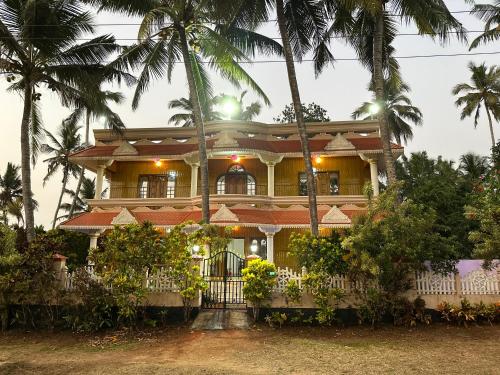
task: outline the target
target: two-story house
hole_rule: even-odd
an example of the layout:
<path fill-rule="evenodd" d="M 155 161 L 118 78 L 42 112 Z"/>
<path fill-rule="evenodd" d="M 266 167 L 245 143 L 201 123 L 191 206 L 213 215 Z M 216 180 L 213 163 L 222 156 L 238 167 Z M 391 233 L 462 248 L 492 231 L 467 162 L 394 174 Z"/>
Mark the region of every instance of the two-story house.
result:
<path fill-rule="evenodd" d="M 287 255 L 288 240 L 291 232 L 308 230 L 310 226 L 304 162 L 295 124 L 268 124 L 252 122 L 219 121 L 206 124 L 209 176 L 211 223 L 222 226 L 231 226 L 233 234 L 230 250 L 242 256 L 249 254 L 251 244 L 257 244 L 261 256 L 276 263 L 280 267 L 295 265 L 295 261 Z M 61 228 L 86 232 L 92 237 L 91 246 L 95 246 L 99 235 L 117 225 L 147 221 L 164 230 L 189 220 L 201 221 L 198 145 L 195 128 L 127 128 L 121 137 L 107 130 L 94 130 L 96 144 L 71 156 L 71 160 L 97 174 L 95 199 L 88 202 L 92 210 L 63 223 Z M 367 199 L 363 194 L 365 184 L 370 183 L 376 196 L 379 191 L 378 175 L 383 165 L 378 123 L 374 121 L 340 121 L 324 123 L 311 123 L 307 126 L 317 184 L 319 222 L 322 233 L 326 234 L 334 228 L 350 227 L 353 216 L 366 210 Z M 401 146 L 393 144 L 392 149 L 396 158 L 404 152 Z M 109 184 L 104 199 L 105 178 Z"/>

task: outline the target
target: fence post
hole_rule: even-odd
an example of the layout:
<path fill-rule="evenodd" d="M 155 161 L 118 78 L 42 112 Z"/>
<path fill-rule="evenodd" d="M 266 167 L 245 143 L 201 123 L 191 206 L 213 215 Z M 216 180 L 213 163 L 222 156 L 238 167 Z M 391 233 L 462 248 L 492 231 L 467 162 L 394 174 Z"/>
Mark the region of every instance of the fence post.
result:
<path fill-rule="evenodd" d="M 56 281 L 60 287 L 64 289 L 66 285 L 67 271 L 66 263 L 67 257 L 57 253 L 55 253 L 52 258 L 53 262 L 52 267 L 55 274 Z"/>
<path fill-rule="evenodd" d="M 460 296 L 462 293 L 462 282 L 460 274 L 458 272 L 454 274 L 455 288 L 455 294 Z"/>

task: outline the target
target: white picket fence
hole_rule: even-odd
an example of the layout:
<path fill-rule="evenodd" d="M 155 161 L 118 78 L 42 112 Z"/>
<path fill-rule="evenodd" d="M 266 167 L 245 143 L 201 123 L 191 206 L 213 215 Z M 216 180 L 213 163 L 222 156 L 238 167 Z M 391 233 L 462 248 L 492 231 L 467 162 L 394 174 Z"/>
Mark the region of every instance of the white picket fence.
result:
<path fill-rule="evenodd" d="M 500 277 L 498 272 L 491 272 L 481 269 L 477 269 L 463 276 L 453 274 L 443 275 L 431 272 L 421 272 L 416 274 L 414 287 L 419 295 L 451 295 L 455 294 L 472 295 L 493 295 L 500 294 Z M 277 268 L 277 284 L 274 291 L 282 293 L 284 292 L 289 281 L 295 281 L 300 288 L 303 288 L 302 278 L 305 274 L 305 269 L 300 273 L 288 268 Z M 337 288 L 347 292 L 350 289 L 363 290 L 363 286 L 359 283 L 353 283 L 345 276 L 338 275 L 330 278 L 328 284 L 330 288 Z"/>

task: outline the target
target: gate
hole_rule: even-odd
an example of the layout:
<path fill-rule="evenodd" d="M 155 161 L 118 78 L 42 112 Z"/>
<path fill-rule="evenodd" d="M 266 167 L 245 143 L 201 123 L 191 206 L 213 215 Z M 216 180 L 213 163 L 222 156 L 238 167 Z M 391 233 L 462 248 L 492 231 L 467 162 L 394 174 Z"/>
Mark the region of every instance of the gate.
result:
<path fill-rule="evenodd" d="M 221 251 L 208 258 L 203 260 L 203 273 L 205 281 L 208 283 L 208 288 L 202 293 L 202 308 L 214 308 L 241 307 L 246 303 L 243 293 L 243 283 L 241 271 L 244 268 L 245 260 L 234 253 L 229 251 Z"/>

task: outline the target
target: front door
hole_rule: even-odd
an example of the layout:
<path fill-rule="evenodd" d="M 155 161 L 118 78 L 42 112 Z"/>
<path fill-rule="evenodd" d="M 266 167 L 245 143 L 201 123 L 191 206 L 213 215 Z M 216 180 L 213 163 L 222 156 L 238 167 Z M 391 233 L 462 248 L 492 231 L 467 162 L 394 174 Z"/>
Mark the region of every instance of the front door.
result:
<path fill-rule="evenodd" d="M 241 174 L 233 173 L 235 174 L 228 173 L 225 177 L 225 194 L 238 194 L 247 195 L 247 174 Z"/>

